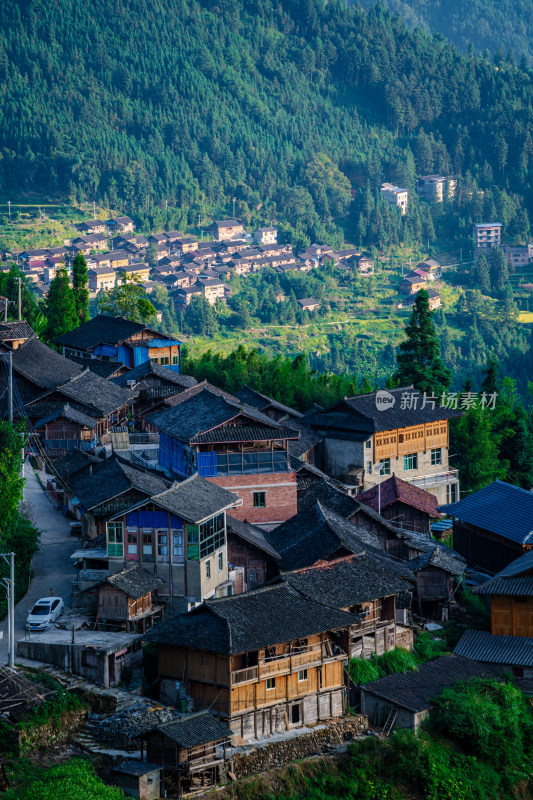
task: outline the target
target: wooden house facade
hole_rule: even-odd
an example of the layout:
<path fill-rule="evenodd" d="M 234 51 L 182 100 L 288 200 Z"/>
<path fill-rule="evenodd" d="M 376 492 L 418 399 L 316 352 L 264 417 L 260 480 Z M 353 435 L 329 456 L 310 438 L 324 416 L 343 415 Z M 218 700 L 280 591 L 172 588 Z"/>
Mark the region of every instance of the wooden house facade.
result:
<path fill-rule="evenodd" d="M 223 599 L 209 601 L 191 612 L 156 626 L 146 635 L 148 639 L 157 643 L 161 698 L 164 702 L 175 703 L 179 685 L 193 702 L 196 710 L 209 709 L 227 722 L 233 733 L 245 740 L 267 737 L 273 734 L 343 716 L 345 704 L 344 667 L 348 657 L 350 626 L 359 620 L 355 615 L 333 609 L 307 599 L 287 585 L 278 585 Z"/>
<path fill-rule="evenodd" d="M 154 601 L 154 593 L 164 584 L 164 580 L 160 577 L 151 573 L 139 566 L 130 567 L 118 573 L 108 576 L 105 581 L 96 588 L 97 598 L 97 626 L 102 629 L 121 630 L 128 632 L 143 633 L 156 622 L 163 618 L 163 605 Z"/>

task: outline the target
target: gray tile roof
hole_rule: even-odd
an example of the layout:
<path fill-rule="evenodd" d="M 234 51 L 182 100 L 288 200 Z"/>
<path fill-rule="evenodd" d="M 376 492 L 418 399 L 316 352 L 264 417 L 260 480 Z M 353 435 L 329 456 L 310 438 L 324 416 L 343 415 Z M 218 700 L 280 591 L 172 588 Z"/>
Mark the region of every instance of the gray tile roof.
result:
<path fill-rule="evenodd" d="M 13 371 L 20 374 L 40 388 L 45 389 L 52 389 L 79 375 L 83 372 L 82 368 L 50 348 L 34 336 L 25 342 L 12 353 Z"/>
<path fill-rule="evenodd" d="M 68 476 L 67 480 L 70 493 L 76 496 L 80 501 L 85 510 L 91 510 L 133 488 L 149 497 L 161 493 L 167 489 L 170 482 L 153 474 L 145 472 L 114 457 L 103 460 L 99 459 L 93 461 L 91 474 L 88 467 Z"/>
<path fill-rule="evenodd" d="M 328 562 L 323 562 L 311 567 L 282 574 L 282 579 L 299 592 L 310 599 L 336 608 L 347 608 L 360 603 L 386 597 L 401 592 L 408 591 L 411 587 L 394 572 L 388 569 L 369 555 L 364 553 L 345 557 Z"/>
<path fill-rule="evenodd" d="M 358 510 L 359 506 L 356 500 L 335 487 L 327 478 L 323 478 L 315 483 L 298 498 L 298 512 L 305 512 L 313 508 L 317 500 L 325 507 L 347 519 Z"/>
<path fill-rule="evenodd" d="M 441 506 L 438 509 L 464 522 L 468 523 L 520 544 L 533 543 L 533 493 L 521 488 L 496 479 L 494 482 L 458 502 Z"/>
<path fill-rule="evenodd" d="M 376 392 L 369 394 L 346 398 L 341 402 L 323 412 L 318 412 L 311 416 L 312 425 L 319 428 L 336 428 L 348 430 L 362 434 L 394 429 L 446 419 L 452 417 L 460 416 L 463 412 L 459 410 L 441 408 L 437 398 L 434 410 L 428 401 L 423 409 L 423 394 L 411 386 L 389 390 L 395 400 L 394 405 L 384 410 L 379 410 L 376 403 Z M 406 392 L 408 396 L 415 395 L 417 399 L 415 408 L 402 408 L 402 396 Z"/>
<path fill-rule="evenodd" d="M 495 578 L 480 585 L 475 588 L 475 593 L 482 595 L 511 595 L 525 597 L 533 597 L 533 575 L 529 576 L 504 578 L 506 577 Z"/>
<path fill-rule="evenodd" d="M 447 655 L 422 664 L 416 670 L 401 674 L 397 673 L 389 675 L 375 681 L 362 685 L 362 689 L 391 703 L 414 712 L 426 710 L 434 699 L 446 688 L 458 682 L 464 682 L 474 678 L 493 678 L 497 674 L 494 669 L 458 655 Z"/>
<path fill-rule="evenodd" d="M 57 338 L 56 342 L 61 345 L 83 350 L 90 350 L 100 344 L 119 344 L 135 334 L 148 329 L 146 325 L 121 318 L 100 314 L 71 331 Z"/>
<path fill-rule="evenodd" d="M 151 360 L 149 360 L 127 371 L 120 376 L 113 378 L 113 382 L 120 386 L 127 386 L 128 381 L 138 381 L 150 375 L 156 376 L 162 380 L 184 388 L 189 388 L 197 384 L 196 379 L 191 376 L 181 374 L 158 364 Z"/>
<path fill-rule="evenodd" d="M 69 355 L 68 360 L 80 365 L 83 369 L 88 369 L 95 374 L 106 379 L 110 379 L 117 372 L 124 368 L 123 364 L 119 362 L 104 361 L 99 359 L 90 359 Z"/>
<path fill-rule="evenodd" d="M 346 628 L 359 622 L 358 616 L 307 599 L 286 584 L 279 584 L 239 595 L 207 601 L 187 614 L 182 614 L 157 624 L 146 635 L 146 640 L 151 641 L 227 654 L 244 653 L 340 628 Z"/>
<path fill-rule="evenodd" d="M 63 418 L 89 428 L 92 429 L 96 428 L 97 424 L 97 420 L 72 407 L 68 404 L 59 404 L 55 410 L 35 422 L 33 427 L 38 428 L 54 420 L 54 419 Z"/>
<path fill-rule="evenodd" d="M 466 630 L 456 646 L 454 654 L 477 661 L 492 664 L 528 667 L 533 667 L 533 637 L 507 636 L 497 636 L 485 631 Z"/>
<path fill-rule="evenodd" d="M 255 407 L 259 410 L 264 412 L 267 408 L 271 407 L 283 412 L 292 417 L 297 418 L 303 416 L 300 412 L 273 399 L 245 385 L 243 388 L 235 392 L 235 396 L 248 405 Z"/>
<path fill-rule="evenodd" d="M 216 393 L 208 386 L 203 386 L 201 391 L 193 392 L 194 396 L 177 403 L 174 407 L 147 416 L 148 421 L 164 432 L 185 442 L 199 441 L 198 436 L 237 419 L 248 419 L 251 423 L 271 428 L 280 428 L 274 421 L 257 410 L 233 400 L 227 393 Z M 284 438 L 280 434 L 277 438 Z"/>
<path fill-rule="evenodd" d="M 192 524 L 197 524 L 204 520 L 238 504 L 240 500 L 239 496 L 195 474 L 180 483 L 175 483 L 172 487 L 152 496 L 153 502 L 166 509 L 177 516 Z"/>
<path fill-rule="evenodd" d="M 202 711 L 184 716 L 166 723 L 157 727 L 158 731 L 168 738 L 175 742 L 182 748 L 190 748 L 230 738 L 233 734 L 228 726 L 213 716 L 207 711 Z"/>
<path fill-rule="evenodd" d="M 138 565 L 137 565 L 108 576 L 106 582 L 116 588 L 121 590 L 131 598 L 135 600 L 144 596 L 162 586 L 166 581 L 162 578 L 157 576 Z"/>
<path fill-rule="evenodd" d="M 428 540 L 434 546 L 421 555 L 407 562 L 408 565 L 414 573 L 428 566 L 436 567 L 457 576 L 462 575 L 466 568 L 466 560 L 461 556 L 451 549 Z"/>
<path fill-rule="evenodd" d="M 80 405 L 89 412 L 93 411 L 97 417 L 106 416 L 122 408 L 131 401 L 133 394 L 130 390 L 118 386 L 111 381 L 104 379 L 87 369 L 82 373 L 74 377 L 68 382 L 56 387 L 55 390 L 70 400 Z"/>
<path fill-rule="evenodd" d="M 27 339 L 33 337 L 34 333 L 30 325 L 24 321 L 13 321 L 11 322 L 6 322 L 0 323 L 0 341 L 10 341 L 18 339 Z"/>
<path fill-rule="evenodd" d="M 210 443 L 236 442 L 259 441 L 297 438 L 299 433 L 286 427 L 278 427 L 263 425 L 245 425 L 237 424 L 218 427 L 206 433 L 200 433 L 193 437 L 189 440 L 191 444 Z"/>
<path fill-rule="evenodd" d="M 279 559 L 279 555 L 266 538 L 265 533 L 262 529 L 246 521 L 241 521 L 236 519 L 227 513 L 227 526 L 228 530 L 240 538 L 276 559 Z"/>

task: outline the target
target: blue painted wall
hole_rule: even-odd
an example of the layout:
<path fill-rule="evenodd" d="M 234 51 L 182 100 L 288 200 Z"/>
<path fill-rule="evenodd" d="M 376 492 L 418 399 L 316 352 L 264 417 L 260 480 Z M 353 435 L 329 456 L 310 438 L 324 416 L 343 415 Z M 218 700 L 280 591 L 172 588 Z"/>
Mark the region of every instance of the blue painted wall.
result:
<path fill-rule="evenodd" d="M 161 528 L 168 529 L 168 512 L 161 510 L 146 510 L 140 509 L 140 510 L 128 513 L 126 517 L 126 525 L 130 527 Z M 171 527 L 177 529 L 183 529 L 183 521 L 176 516 L 171 514 L 170 517 Z"/>

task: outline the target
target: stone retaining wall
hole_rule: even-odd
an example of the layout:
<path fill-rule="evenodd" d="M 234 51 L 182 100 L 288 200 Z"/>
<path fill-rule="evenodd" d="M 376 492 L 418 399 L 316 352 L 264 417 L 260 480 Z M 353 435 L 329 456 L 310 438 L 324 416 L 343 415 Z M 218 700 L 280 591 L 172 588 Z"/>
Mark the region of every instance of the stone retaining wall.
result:
<path fill-rule="evenodd" d="M 87 716 L 87 709 L 68 711 L 56 718 L 52 719 L 45 723 L 19 729 L 16 733 L 18 737 L 18 750 L 21 755 L 29 752 L 48 748 L 52 745 L 67 741 L 83 726 Z"/>
<path fill-rule="evenodd" d="M 325 753 L 333 747 L 351 740 L 365 731 L 368 727 L 367 717 L 363 715 L 349 716 L 341 721 L 331 723 L 301 735 L 268 744 L 256 746 L 250 753 L 240 753 L 233 756 L 232 763 L 232 771 L 238 779 L 243 778 L 281 766 L 293 761 Z"/>

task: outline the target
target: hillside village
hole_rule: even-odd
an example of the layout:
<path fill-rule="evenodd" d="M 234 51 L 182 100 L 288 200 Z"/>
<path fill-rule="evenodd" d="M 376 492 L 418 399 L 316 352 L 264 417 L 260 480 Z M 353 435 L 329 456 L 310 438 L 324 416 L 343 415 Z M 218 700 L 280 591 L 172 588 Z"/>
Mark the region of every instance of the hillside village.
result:
<path fill-rule="evenodd" d="M 459 472 L 449 462 L 449 426 L 467 407 L 403 386 L 382 392 L 346 397 L 330 406 L 296 410 L 244 384 L 233 393 L 181 372 L 181 342 L 144 323 L 100 314 L 57 338 L 54 349 L 43 343 L 24 320 L 0 323 L 2 416 L 27 424 L 26 477 L 42 485 L 53 526 L 68 526 L 71 534 L 65 544 L 69 591 L 58 599 L 53 566 L 47 574 L 51 607 L 62 611 L 48 626 L 31 620 L 22 636 L 14 622 L 7 638 L 10 663 L 59 681 L 66 689 L 106 699 L 93 704 L 89 720 L 74 741 L 87 752 L 110 754 L 109 781 L 134 797 L 181 797 L 258 771 L 258 753 L 265 753 L 263 766 L 315 754 L 368 731 L 385 738 L 398 729 L 418 730 L 440 691 L 460 681 L 510 673 L 524 692 L 533 691 L 532 493 L 499 480 L 462 499 Z M 175 289 L 176 293 L 225 285 L 219 278 L 229 263 L 251 271 L 259 261 L 288 258 L 277 267 L 310 268 L 324 258 L 363 262 L 363 256 L 315 247 L 297 256 L 274 243 L 275 229 L 256 230 L 254 243 L 226 238 L 245 234 L 234 219 L 216 223 L 216 239 L 204 247 L 195 238 L 169 234 L 154 236 L 165 276 L 194 276 L 196 283 Z M 395 672 L 371 681 L 357 681 L 357 665 L 406 651 L 415 653 L 429 635 L 431 655 L 410 672 Z M 0 697 L 2 718 L 14 726 L 27 703 L 44 702 L 24 686 L 23 671 L 1 675 L 11 688 Z M 114 224 L 131 228 L 115 237 L 108 259 L 140 257 L 130 219 L 118 218 Z M 490 631 L 467 626 L 465 590 L 490 605 Z M 52 269 L 42 252 L 20 254 L 29 270 Z M 459 639 L 450 647 L 443 637 L 448 625 L 459 626 Z M 440 265 L 428 262 L 417 271 L 430 280 Z M 84 226 L 88 237 L 102 236 L 93 220 Z M 207 276 L 206 261 L 217 277 Z"/>

